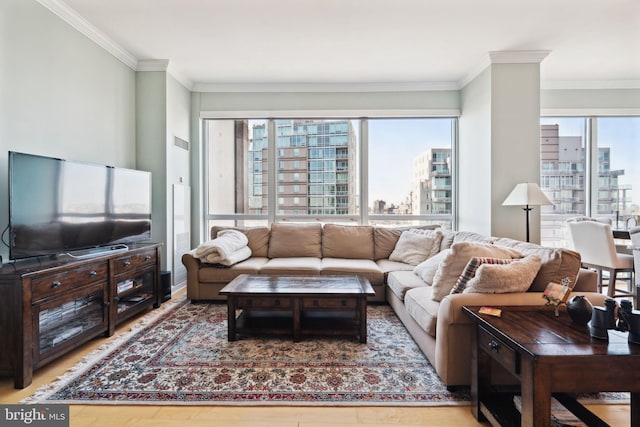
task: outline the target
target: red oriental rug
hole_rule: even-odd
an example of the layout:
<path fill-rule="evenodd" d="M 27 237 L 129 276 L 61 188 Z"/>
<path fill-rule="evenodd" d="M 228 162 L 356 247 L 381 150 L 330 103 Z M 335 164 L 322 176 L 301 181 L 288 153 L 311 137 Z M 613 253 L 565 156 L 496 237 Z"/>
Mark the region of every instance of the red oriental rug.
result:
<path fill-rule="evenodd" d="M 289 337 L 271 337 L 241 336 L 237 342 L 227 342 L 226 304 L 192 304 L 182 299 L 149 313 L 141 326 L 111 345 L 89 356 L 67 374 L 54 383 L 41 389 L 22 403 L 136 404 L 265 405 L 396 405 L 469 405 L 468 393 L 451 393 L 445 386 L 389 306 L 368 306 L 368 343 L 363 344 L 350 337 L 313 337 L 294 343 Z"/>

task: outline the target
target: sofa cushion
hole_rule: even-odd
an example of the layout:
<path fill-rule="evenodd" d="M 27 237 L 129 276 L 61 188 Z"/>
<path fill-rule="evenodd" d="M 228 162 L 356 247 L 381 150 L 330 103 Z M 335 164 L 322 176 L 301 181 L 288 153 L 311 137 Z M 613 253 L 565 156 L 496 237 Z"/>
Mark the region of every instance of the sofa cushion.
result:
<path fill-rule="evenodd" d="M 355 259 L 333 258 L 323 258 L 321 261 L 321 275 L 355 274 L 367 278 L 372 285 L 380 285 L 384 284 L 384 273 L 374 261 L 369 259 Z"/>
<path fill-rule="evenodd" d="M 476 276 L 470 280 L 464 290 L 465 293 L 507 293 L 526 292 L 529 288 L 539 270 L 541 263 L 540 257 L 536 255 L 529 255 L 521 259 L 516 259 L 507 264 L 484 264 L 479 267 Z"/>
<path fill-rule="evenodd" d="M 428 286 L 422 280 L 411 271 L 393 271 L 388 274 L 387 279 L 387 285 L 390 291 L 397 296 L 400 300 L 404 301 L 406 292 L 412 288 Z"/>
<path fill-rule="evenodd" d="M 519 252 L 510 248 L 496 246 L 490 243 L 470 242 L 464 241 L 453 244 L 448 254 L 439 265 L 433 280 L 432 286 L 434 287 L 433 294 L 434 301 L 440 301 L 444 296 L 448 295 L 471 258 L 475 256 L 507 259 L 522 257 Z"/>
<path fill-rule="evenodd" d="M 268 254 L 268 258 L 299 257 L 311 257 L 322 258 L 322 253 L 321 241 L 322 229 L 321 223 L 274 223 L 271 227 Z"/>
<path fill-rule="evenodd" d="M 389 260 L 402 262 L 413 265 L 417 265 L 436 254 L 440 251 L 440 243 L 442 239 L 442 234 L 437 230 L 419 230 L 411 229 L 403 232 L 399 238 L 393 251 L 389 256 Z"/>
<path fill-rule="evenodd" d="M 445 229 L 441 230 L 443 236 L 442 238 L 440 250 L 441 251 L 445 250 L 450 248 L 453 243 L 456 233 L 455 231 L 449 230 L 443 230 Z"/>
<path fill-rule="evenodd" d="M 253 257 L 229 267 L 220 267 L 209 264 L 202 264 L 200 269 L 198 271 L 198 278 L 200 282 L 215 283 L 227 283 L 234 279 L 241 274 L 259 274 L 260 270 L 269 260 L 267 257 Z"/>
<path fill-rule="evenodd" d="M 415 267 L 415 266 L 408 264 L 396 261 L 392 261 L 387 259 L 382 259 L 375 261 L 381 270 L 386 274 L 393 271 L 412 271 Z"/>
<path fill-rule="evenodd" d="M 546 288 L 549 282 L 560 283 L 565 277 L 569 277 L 574 285 L 581 265 L 581 258 L 579 253 L 565 248 L 550 248 L 531 243 L 524 242 L 506 238 L 500 238 L 495 241 L 496 245 L 512 248 L 520 252 L 524 255 L 538 255 L 541 259 L 541 267 L 528 291 L 543 292 Z"/>
<path fill-rule="evenodd" d="M 310 275 L 315 275 L 320 274 L 321 268 L 321 258 L 311 257 L 286 257 L 282 258 L 275 258 L 271 259 L 260 268 L 260 274 L 279 275 L 293 275 L 297 274 Z"/>
<path fill-rule="evenodd" d="M 432 293 L 433 287 L 427 286 L 413 288 L 407 291 L 405 295 L 405 307 L 410 316 L 414 319 L 423 330 L 432 337 L 436 337 L 437 317 L 440 304 L 433 300 Z"/>
<path fill-rule="evenodd" d="M 390 255 L 393 251 L 403 231 L 411 229 L 427 230 L 431 230 L 439 228 L 439 225 L 426 225 L 422 226 L 388 227 L 378 226 L 374 227 L 374 260 L 384 259 L 388 259 Z"/>
<path fill-rule="evenodd" d="M 217 238 L 220 231 L 232 229 L 240 231 L 244 233 L 248 240 L 247 244 L 251 250 L 253 257 L 267 257 L 269 244 L 270 231 L 268 227 L 236 227 L 214 226 L 210 229 L 211 239 Z"/>
<path fill-rule="evenodd" d="M 432 285 L 435 275 L 441 262 L 447 257 L 451 250 L 449 249 L 445 249 L 436 255 L 426 260 L 414 267 L 413 272 L 421 278 L 427 285 Z"/>
<path fill-rule="evenodd" d="M 471 242 L 488 243 L 492 243 L 495 239 L 495 238 L 484 235 L 478 233 L 466 231 L 459 231 L 454 234 L 452 244 L 460 242 Z"/>
<path fill-rule="evenodd" d="M 325 224 L 322 230 L 322 257 L 327 258 L 365 259 L 374 260 L 374 242 L 373 227 L 369 226 L 350 226 L 330 224 Z"/>
<path fill-rule="evenodd" d="M 483 257 L 472 257 L 467 264 L 463 272 L 459 277 L 456 283 L 450 292 L 451 294 L 460 293 L 464 291 L 469 281 L 475 277 L 478 270 L 483 264 L 506 264 L 511 263 L 514 259 L 506 259 Z"/>

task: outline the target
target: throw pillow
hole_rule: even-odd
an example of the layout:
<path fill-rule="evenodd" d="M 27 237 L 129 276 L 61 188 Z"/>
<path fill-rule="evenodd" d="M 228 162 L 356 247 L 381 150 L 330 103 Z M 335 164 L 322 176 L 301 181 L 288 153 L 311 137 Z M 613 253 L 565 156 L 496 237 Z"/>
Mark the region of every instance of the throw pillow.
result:
<path fill-rule="evenodd" d="M 446 249 L 431 257 L 414 267 L 413 272 L 421 278 L 427 285 L 431 285 L 439 265 L 442 261 L 449 253 L 451 249 Z"/>
<path fill-rule="evenodd" d="M 510 263 L 505 265 L 493 264 L 485 264 L 480 266 L 474 278 L 467 283 L 464 293 L 506 293 L 525 292 L 529 289 L 541 266 L 541 258 L 536 255 L 529 255 L 521 259 L 514 260 Z"/>
<path fill-rule="evenodd" d="M 472 242 L 457 242 L 452 245 L 449 253 L 442 261 L 438 267 L 432 283 L 433 288 L 432 297 L 433 301 L 441 301 L 445 296 L 449 294 L 472 257 L 486 257 L 506 259 L 517 258 L 522 257 L 521 253 L 512 249 L 498 247 L 490 243 Z"/>
<path fill-rule="evenodd" d="M 458 279 L 456 283 L 452 289 L 450 293 L 452 294 L 459 293 L 463 292 L 468 282 L 476 276 L 476 273 L 480 266 L 484 264 L 507 264 L 511 263 L 514 259 L 504 259 L 484 257 L 472 257 L 466 266 L 463 272 Z"/>
<path fill-rule="evenodd" d="M 400 237 L 393 251 L 388 258 L 392 261 L 396 261 L 401 262 L 415 266 L 439 252 L 442 235 L 438 230 L 418 230 L 412 229 L 403 232 Z"/>

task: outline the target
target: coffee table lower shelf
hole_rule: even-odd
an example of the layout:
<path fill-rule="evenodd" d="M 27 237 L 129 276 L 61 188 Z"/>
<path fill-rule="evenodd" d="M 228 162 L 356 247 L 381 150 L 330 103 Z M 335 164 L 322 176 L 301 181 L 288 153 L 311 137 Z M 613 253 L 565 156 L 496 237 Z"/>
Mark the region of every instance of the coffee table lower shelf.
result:
<path fill-rule="evenodd" d="M 300 326 L 300 336 L 360 336 L 360 323 L 358 318 L 352 313 L 341 311 L 332 312 L 328 311 L 306 312 L 301 313 Z M 236 319 L 235 331 L 239 334 L 266 334 L 294 336 L 294 319 L 292 311 L 280 311 L 270 310 L 266 311 L 250 310 L 242 310 Z"/>

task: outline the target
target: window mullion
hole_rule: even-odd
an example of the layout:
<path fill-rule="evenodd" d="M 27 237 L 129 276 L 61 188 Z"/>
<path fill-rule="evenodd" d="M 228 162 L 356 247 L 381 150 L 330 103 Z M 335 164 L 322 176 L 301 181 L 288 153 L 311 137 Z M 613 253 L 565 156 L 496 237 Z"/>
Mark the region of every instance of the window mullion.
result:
<path fill-rule="evenodd" d="M 269 119 L 267 123 L 268 135 L 268 160 L 267 165 L 268 169 L 267 173 L 268 189 L 268 223 L 271 224 L 275 222 L 276 214 L 278 205 L 277 204 L 277 177 L 278 175 L 276 167 L 276 157 L 277 153 L 276 142 L 275 122 L 273 119 Z"/>

